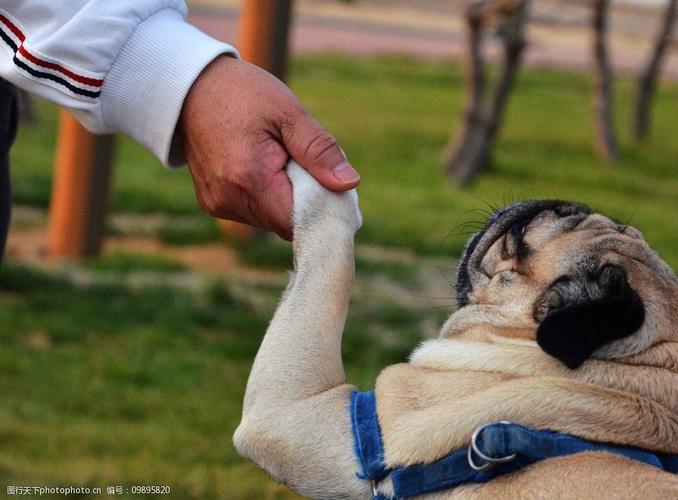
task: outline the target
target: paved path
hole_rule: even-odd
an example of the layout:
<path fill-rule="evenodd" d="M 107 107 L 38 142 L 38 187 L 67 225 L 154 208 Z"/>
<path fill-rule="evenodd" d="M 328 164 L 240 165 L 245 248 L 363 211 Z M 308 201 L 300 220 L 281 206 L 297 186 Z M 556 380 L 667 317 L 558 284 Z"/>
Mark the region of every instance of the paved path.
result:
<path fill-rule="evenodd" d="M 364 56 L 379 54 L 404 54 L 422 58 L 462 58 L 465 50 L 465 28 L 458 8 L 447 7 L 438 12 L 433 8 L 414 10 L 396 2 L 390 7 L 377 1 L 359 2 L 354 6 L 328 1 L 300 1 L 296 10 L 291 35 L 291 48 L 294 53 L 311 53 L 334 52 Z M 591 67 L 589 41 L 591 32 L 581 23 L 588 10 L 571 8 L 561 13 L 552 2 L 549 7 L 544 3 L 534 15 L 537 21 L 530 24 L 528 35 L 529 44 L 525 56 L 526 64 L 530 66 L 587 70 Z M 612 49 L 614 68 L 621 73 L 634 74 L 644 65 L 649 47 L 648 30 L 654 29 L 656 14 L 648 14 L 640 21 L 635 14 L 622 11 L 613 13 L 612 22 L 613 28 Z M 196 26 L 218 38 L 229 41 L 236 40 L 237 2 L 224 0 L 217 7 L 214 0 L 193 1 L 190 19 Z M 666 61 L 664 76 L 678 81 L 678 51 L 674 47 Z M 496 44 L 490 41 L 488 52 L 493 58 L 498 52 Z"/>

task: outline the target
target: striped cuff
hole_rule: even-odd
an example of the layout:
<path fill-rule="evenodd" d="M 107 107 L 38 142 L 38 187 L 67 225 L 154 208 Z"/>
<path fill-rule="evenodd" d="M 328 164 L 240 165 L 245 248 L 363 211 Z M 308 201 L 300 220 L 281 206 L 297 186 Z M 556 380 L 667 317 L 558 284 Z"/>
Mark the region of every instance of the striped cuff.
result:
<path fill-rule="evenodd" d="M 102 117 L 107 128 L 128 135 L 155 154 L 166 166 L 177 167 L 185 163 L 183 148 L 175 136 L 175 130 L 184 100 L 193 82 L 205 67 L 217 56 L 224 53 L 239 57 L 236 49 L 206 35 L 186 22 L 181 14 L 171 9 L 166 9 L 158 12 L 138 25 L 125 44 L 105 77 L 101 92 Z"/>

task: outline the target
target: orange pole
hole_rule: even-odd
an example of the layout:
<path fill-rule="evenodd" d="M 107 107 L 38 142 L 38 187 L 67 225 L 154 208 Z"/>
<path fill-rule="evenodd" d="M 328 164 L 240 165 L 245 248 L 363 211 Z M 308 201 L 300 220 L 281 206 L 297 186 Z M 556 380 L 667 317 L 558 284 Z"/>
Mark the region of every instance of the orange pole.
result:
<path fill-rule="evenodd" d="M 243 0 L 239 23 L 239 30 L 238 47 L 243 59 L 259 66 L 283 80 L 285 76 L 288 36 L 291 13 L 291 0 Z"/>
<path fill-rule="evenodd" d="M 238 48 L 243 59 L 256 65 L 268 71 L 283 81 L 286 71 L 288 36 L 291 14 L 292 0 L 243 0 L 241 4 L 241 10 L 238 29 Z M 255 230 L 250 226 L 231 221 L 220 221 L 222 228 L 228 233 L 239 239 L 249 240 L 254 236 Z"/>
<path fill-rule="evenodd" d="M 55 159 L 55 172 L 49 217 L 48 238 L 48 252 L 50 256 L 76 258 L 95 255 L 100 251 L 105 225 L 106 203 L 111 168 L 112 148 L 112 136 L 93 136 L 67 111 L 61 111 Z"/>

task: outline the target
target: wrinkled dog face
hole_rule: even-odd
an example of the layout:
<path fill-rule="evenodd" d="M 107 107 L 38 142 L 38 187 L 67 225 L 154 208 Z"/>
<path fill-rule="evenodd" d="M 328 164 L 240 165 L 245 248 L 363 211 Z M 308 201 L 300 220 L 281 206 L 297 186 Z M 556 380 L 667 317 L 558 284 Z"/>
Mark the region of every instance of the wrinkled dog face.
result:
<path fill-rule="evenodd" d="M 540 346 L 573 369 L 592 355 L 609 358 L 633 355 L 665 340 L 676 340 L 676 330 L 672 323 L 678 321 L 678 280 L 673 272 L 644 241 L 639 231 L 632 227 L 620 224 L 579 204 L 559 201 L 530 201 L 509 205 L 497 211 L 481 231 L 470 240 L 463 255 L 457 278 L 457 302 L 459 308 L 472 304 L 495 306 L 530 319 L 536 327 L 534 334 Z"/>

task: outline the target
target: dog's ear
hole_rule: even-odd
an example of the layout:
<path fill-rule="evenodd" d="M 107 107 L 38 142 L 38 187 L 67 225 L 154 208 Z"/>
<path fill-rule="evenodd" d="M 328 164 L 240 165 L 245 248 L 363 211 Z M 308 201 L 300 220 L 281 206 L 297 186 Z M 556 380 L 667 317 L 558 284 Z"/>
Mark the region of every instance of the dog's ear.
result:
<path fill-rule="evenodd" d="M 590 357 L 593 352 L 603 345 L 628 336 L 634 333 L 642 326 L 645 316 L 644 306 L 637 292 L 629 285 L 625 272 L 617 266 L 605 265 L 594 276 L 590 276 L 587 283 L 578 282 L 556 283 L 549 292 L 550 296 L 549 301 L 558 305 L 547 313 L 537 329 L 537 342 L 544 351 L 560 360 L 571 369 L 577 368 Z M 557 297 L 554 302 L 554 292 Z"/>

